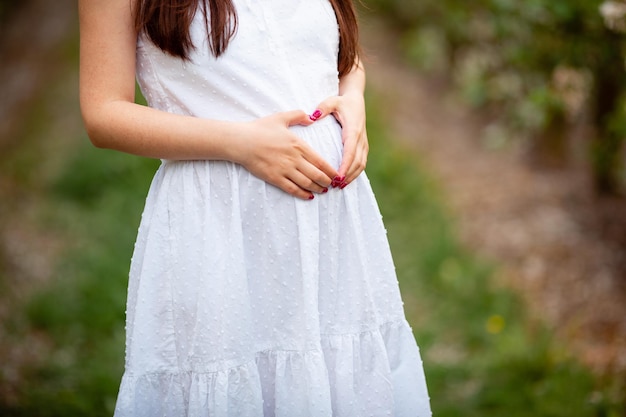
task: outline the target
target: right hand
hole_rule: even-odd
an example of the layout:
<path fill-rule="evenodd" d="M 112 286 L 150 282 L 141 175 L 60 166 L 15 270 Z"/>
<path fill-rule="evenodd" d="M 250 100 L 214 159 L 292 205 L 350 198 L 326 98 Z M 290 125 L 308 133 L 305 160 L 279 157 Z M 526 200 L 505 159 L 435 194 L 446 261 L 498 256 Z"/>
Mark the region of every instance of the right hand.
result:
<path fill-rule="evenodd" d="M 297 125 L 308 126 L 314 123 L 305 112 L 296 110 L 274 114 L 248 123 L 250 129 L 237 153 L 237 161 L 254 175 L 263 180 L 296 197 L 307 200 L 313 199 L 313 193 L 325 193 L 333 180 L 338 174 L 336 170 L 305 142 L 290 131 L 288 127 Z"/>

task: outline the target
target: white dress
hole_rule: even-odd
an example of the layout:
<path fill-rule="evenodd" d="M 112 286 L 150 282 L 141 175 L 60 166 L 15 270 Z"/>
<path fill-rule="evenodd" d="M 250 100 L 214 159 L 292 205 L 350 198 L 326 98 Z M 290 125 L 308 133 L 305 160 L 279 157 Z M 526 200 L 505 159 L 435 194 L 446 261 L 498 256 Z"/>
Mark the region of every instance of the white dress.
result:
<path fill-rule="evenodd" d="M 115 412 L 115 417 L 270 417 L 331 417 L 388 416 L 424 417 L 431 415 L 420 355 L 411 330 L 405 318 L 393 264 L 381 216 L 365 173 L 344 189 L 332 189 L 310 201 L 299 200 L 257 178 L 237 164 L 221 161 L 165 161 L 156 174 L 148 194 L 131 265 L 127 311 L 126 363 Z M 191 30 L 196 48 L 188 62 L 169 57 L 140 35 L 137 48 L 137 77 L 149 105 L 168 112 L 222 120 L 247 121 L 281 111 L 301 109 L 310 113 L 324 98 L 338 94 L 338 28 L 332 7 L 327 0 L 234 0 L 239 19 L 238 32 L 224 55 L 216 60 L 209 52 L 203 18 L 198 11 Z M 309 127 L 293 127 L 293 131 L 316 149 L 330 164 L 338 168 L 342 155 L 341 129 L 330 116 Z"/>

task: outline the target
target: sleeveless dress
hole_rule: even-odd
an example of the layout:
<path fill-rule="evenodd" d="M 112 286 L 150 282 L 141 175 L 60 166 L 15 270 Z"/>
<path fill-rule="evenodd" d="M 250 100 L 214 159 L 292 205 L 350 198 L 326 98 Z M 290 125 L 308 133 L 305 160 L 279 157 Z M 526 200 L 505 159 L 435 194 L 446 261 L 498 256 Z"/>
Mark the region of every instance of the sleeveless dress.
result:
<path fill-rule="evenodd" d="M 155 176 L 148 195 L 131 264 L 127 310 L 126 362 L 115 412 L 116 417 L 331 417 L 388 416 L 424 417 L 431 415 L 420 354 L 405 316 L 382 218 L 365 172 L 345 189 L 332 189 L 310 201 L 299 200 L 253 176 L 241 166 L 227 161 L 163 161 Z M 217 60 L 210 54 L 202 9 L 197 12 L 190 30 L 195 47 L 189 62 L 166 55 L 140 34 L 137 46 L 137 78 L 149 105 L 163 111 L 196 117 L 245 122 L 280 111 L 301 109 L 310 114 L 323 99 L 338 94 L 338 29 L 335 14 L 328 0 L 234 0 L 238 16 L 238 29 L 225 54 Z M 292 130 L 337 168 L 342 156 L 341 126 L 330 116 L 308 127 L 295 126 Z"/>

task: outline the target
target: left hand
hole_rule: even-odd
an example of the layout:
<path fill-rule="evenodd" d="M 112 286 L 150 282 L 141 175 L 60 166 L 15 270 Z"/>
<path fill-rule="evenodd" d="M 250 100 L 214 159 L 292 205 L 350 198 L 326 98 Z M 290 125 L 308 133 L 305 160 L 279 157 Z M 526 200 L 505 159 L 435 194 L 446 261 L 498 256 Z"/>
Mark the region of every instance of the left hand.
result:
<path fill-rule="evenodd" d="M 334 181 L 333 185 L 343 188 L 351 182 L 364 170 L 366 166 L 369 147 L 366 129 L 366 121 L 365 106 L 363 94 L 356 92 L 351 92 L 343 95 L 330 97 L 321 102 L 316 109 L 322 113 L 316 120 L 323 118 L 329 115 L 333 115 L 342 127 L 343 156 L 341 164 L 338 170 L 338 178 L 345 177 L 342 181 Z"/>

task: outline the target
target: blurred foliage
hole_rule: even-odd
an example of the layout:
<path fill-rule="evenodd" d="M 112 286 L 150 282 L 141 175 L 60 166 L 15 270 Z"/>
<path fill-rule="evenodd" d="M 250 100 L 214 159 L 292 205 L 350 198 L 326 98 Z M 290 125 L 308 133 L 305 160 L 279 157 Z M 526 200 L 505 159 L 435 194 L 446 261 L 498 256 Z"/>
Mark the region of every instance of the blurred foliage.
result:
<path fill-rule="evenodd" d="M 477 0 L 470 2 L 458 0 L 371 0 L 367 3 L 386 15 L 402 32 L 407 55 L 422 68 L 442 75 L 455 84 L 464 97 L 473 105 L 496 115 L 511 133 L 537 141 L 562 140 L 562 131 L 570 129 L 584 118 L 592 125 L 595 137 L 589 143 L 589 156 L 597 188 L 601 192 L 615 193 L 620 185 L 619 173 L 623 166 L 620 156 L 626 129 L 626 116 L 623 110 L 626 82 L 624 71 L 624 36 L 607 29 L 600 13 L 601 0 Z M 550 144 L 539 144 L 539 149 L 556 148 Z"/>
<path fill-rule="evenodd" d="M 624 415 L 624 389 L 614 382 L 599 380 L 567 353 L 541 324 L 531 320 L 514 292 L 496 286 L 490 266 L 478 260 L 460 244 L 435 183 L 420 168 L 418 157 L 394 144 L 380 111 L 370 111 L 368 122 L 372 151 L 367 170 L 385 218 L 408 318 L 414 327 L 423 355 L 435 416 L 497 417 L 501 416 L 616 417 Z M 75 92 L 54 81 L 44 104 L 31 111 L 17 146 L 25 153 L 13 153 L 10 164 L 3 158 L 0 169 L 25 190 L 38 194 L 36 227 L 53 231 L 68 244 L 53 268 L 52 279 L 42 284 L 26 305 L 17 307 L 4 325 L 3 341 L 38 351 L 20 372 L 19 386 L 14 387 L 17 397 L 10 401 L 0 395 L 0 416 L 111 416 L 123 368 L 124 318 L 128 266 L 147 187 L 159 162 L 92 148 L 83 132 L 63 141 L 50 133 L 53 118 L 41 109 L 58 108 L 61 114 L 68 113 L 59 97 L 69 96 L 77 118 Z M 445 33 L 431 27 L 426 32 L 435 45 L 448 45 Z M 552 100 L 548 89 L 538 89 L 531 99 L 540 103 Z M 41 168 L 52 157 L 59 159 L 50 171 Z M 54 152 L 47 152 L 42 143 L 54 142 Z M 432 48 L 416 52 L 435 56 L 438 51 Z M 10 382 L 0 371 L 0 387 Z M 28 136 L 42 136 L 47 140 L 33 141 Z M 72 130 L 63 128 L 63 135 L 73 135 Z M 443 66 L 447 56 L 434 63 Z M 369 104 L 378 102 L 376 97 L 370 97 Z"/>
<path fill-rule="evenodd" d="M 61 231 L 71 243 L 56 265 L 52 283 L 33 296 L 22 312 L 16 314 L 7 328 L 12 330 L 5 336 L 19 341 L 36 334 L 47 339 L 49 356 L 38 362 L 29 363 L 22 371 L 23 381 L 18 389 L 19 404 L 3 404 L 0 397 L 0 416 L 112 416 L 123 365 L 124 339 L 124 310 L 126 298 L 128 267 L 139 216 L 150 177 L 157 167 L 157 162 L 110 151 L 97 150 L 91 146 L 86 138 L 82 138 L 82 144 L 68 153 L 65 169 L 42 192 L 47 195 L 41 210 L 41 222 L 49 227 Z"/>

